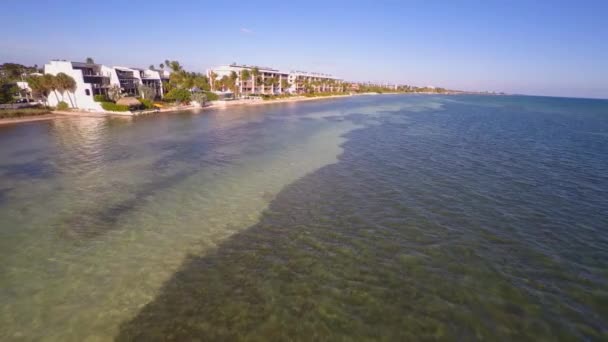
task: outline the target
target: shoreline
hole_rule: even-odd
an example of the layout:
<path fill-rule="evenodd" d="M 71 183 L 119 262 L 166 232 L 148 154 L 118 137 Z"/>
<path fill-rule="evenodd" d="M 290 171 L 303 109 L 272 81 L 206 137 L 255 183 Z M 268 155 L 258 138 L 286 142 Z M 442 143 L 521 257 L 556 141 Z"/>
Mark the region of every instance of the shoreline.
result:
<path fill-rule="evenodd" d="M 186 111 L 203 111 L 217 109 L 224 109 L 236 106 L 253 106 L 274 104 L 287 103 L 293 103 L 311 101 L 353 97 L 358 96 L 390 95 L 401 94 L 396 92 L 392 93 L 361 93 L 341 95 L 320 96 L 316 97 L 297 96 L 291 97 L 268 100 L 242 100 L 220 101 L 210 101 L 209 104 L 202 107 L 190 105 L 162 108 L 157 111 L 146 111 L 138 113 L 123 114 L 119 112 L 91 112 L 79 110 L 69 111 L 53 111 L 48 114 L 15 118 L 8 118 L 0 119 L 0 125 L 18 124 L 23 123 L 39 121 L 59 119 L 83 117 L 99 118 L 112 117 L 126 118 L 152 114 L 171 113 Z"/>
<path fill-rule="evenodd" d="M 347 95 L 338 95 L 324 96 L 312 97 L 298 96 L 290 97 L 268 100 L 242 100 L 220 101 L 211 101 L 209 106 L 199 107 L 201 109 L 208 109 L 225 108 L 235 106 L 253 106 L 260 105 L 281 103 L 300 102 L 325 99 L 346 98 L 359 95 L 360 94 L 351 94 Z"/>
<path fill-rule="evenodd" d="M 0 119 L 0 126 L 5 125 L 25 123 L 30 122 L 50 120 L 68 118 L 68 117 L 59 113 L 51 112 L 47 114 L 38 115 L 34 116 L 27 116 L 12 118 L 4 118 Z"/>

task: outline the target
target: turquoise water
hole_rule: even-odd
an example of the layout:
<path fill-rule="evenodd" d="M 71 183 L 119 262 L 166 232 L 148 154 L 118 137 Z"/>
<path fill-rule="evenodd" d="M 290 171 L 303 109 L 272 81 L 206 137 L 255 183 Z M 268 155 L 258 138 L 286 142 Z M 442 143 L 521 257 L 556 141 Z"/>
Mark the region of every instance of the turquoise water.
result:
<path fill-rule="evenodd" d="M 0 127 L 0 340 L 91 340 L 345 340 L 471 339 L 600 340 L 608 338 L 608 196 L 608 101 L 530 97 L 384 95 L 145 117 L 133 120 L 81 118 Z"/>

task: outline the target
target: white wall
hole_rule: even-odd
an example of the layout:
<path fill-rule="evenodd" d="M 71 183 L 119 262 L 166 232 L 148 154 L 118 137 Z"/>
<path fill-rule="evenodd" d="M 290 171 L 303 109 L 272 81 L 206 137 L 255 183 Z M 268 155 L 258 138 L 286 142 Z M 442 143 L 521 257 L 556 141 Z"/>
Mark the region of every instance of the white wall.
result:
<path fill-rule="evenodd" d="M 103 111 L 103 110 L 100 104 L 94 101 L 91 85 L 84 82 L 82 71 L 73 69 L 71 62 L 65 61 L 52 61 L 47 64 L 45 64 L 44 69 L 45 74 L 57 75 L 57 74 L 62 72 L 72 77 L 76 82 L 76 90 L 68 96 L 68 92 L 65 92 L 63 96 L 58 92 L 50 92 L 48 100 L 50 106 L 56 106 L 61 101 L 66 102 L 70 107 L 93 111 Z M 89 95 L 85 94 L 87 89 L 89 91 Z"/>

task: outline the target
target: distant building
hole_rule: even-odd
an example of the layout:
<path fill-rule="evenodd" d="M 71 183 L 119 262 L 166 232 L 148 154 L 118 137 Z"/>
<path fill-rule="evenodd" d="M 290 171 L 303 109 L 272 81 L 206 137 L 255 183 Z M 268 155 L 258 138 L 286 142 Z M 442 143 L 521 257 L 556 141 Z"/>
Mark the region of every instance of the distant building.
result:
<path fill-rule="evenodd" d="M 237 84 L 240 94 L 281 94 L 287 92 L 289 89 L 283 89 L 283 82 L 288 80 L 288 73 L 279 71 L 279 70 L 267 67 L 257 67 L 259 73 L 259 80 L 257 81 L 252 80 L 253 75 L 251 73 L 257 66 L 231 64 L 217 67 L 207 71 L 207 75 L 211 81 L 211 73 L 217 74 L 216 81 L 221 79 L 224 77 L 229 77 L 234 71 L 237 75 Z M 242 72 L 247 69 L 251 76 L 246 79 L 242 79 Z"/>
<path fill-rule="evenodd" d="M 300 71 L 292 71 L 288 72 L 268 67 L 264 67 L 245 65 L 232 64 L 217 67 L 208 70 L 207 75 L 210 79 L 213 72 L 216 76 L 216 81 L 224 77 L 229 77 L 233 71 L 237 74 L 237 85 L 240 93 L 245 95 L 252 94 L 274 94 L 295 93 L 300 94 L 306 92 L 307 85 L 310 87 L 315 87 L 320 91 L 332 91 L 342 80 L 327 74 L 316 73 Z M 244 70 L 248 70 L 250 74 L 256 67 L 259 72 L 259 81 L 253 81 L 251 76 L 246 79 L 242 79 L 242 74 Z M 282 87 L 286 83 L 287 87 Z"/>

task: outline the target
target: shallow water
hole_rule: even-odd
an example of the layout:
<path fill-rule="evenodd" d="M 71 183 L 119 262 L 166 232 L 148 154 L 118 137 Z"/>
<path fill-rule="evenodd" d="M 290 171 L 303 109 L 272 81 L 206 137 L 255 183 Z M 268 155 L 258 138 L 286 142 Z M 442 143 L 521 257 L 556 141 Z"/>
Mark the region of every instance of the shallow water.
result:
<path fill-rule="evenodd" d="M 140 340 L 303 339 L 307 340 L 444 338 L 451 339 L 604 339 L 608 337 L 608 214 L 608 101 L 522 97 L 458 96 L 399 96 L 385 95 L 255 107 L 139 118 L 131 121 L 88 118 L 42 122 L 0 128 L 0 338 L 4 340 Z"/>

